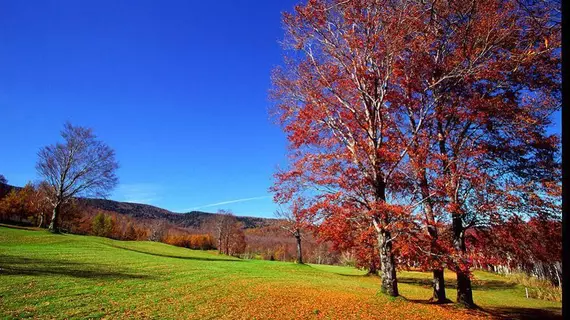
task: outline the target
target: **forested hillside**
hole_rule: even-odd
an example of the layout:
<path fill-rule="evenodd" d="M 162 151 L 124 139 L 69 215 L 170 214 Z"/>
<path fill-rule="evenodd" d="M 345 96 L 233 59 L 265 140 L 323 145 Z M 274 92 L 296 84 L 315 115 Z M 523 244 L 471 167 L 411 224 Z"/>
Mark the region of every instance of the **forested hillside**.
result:
<path fill-rule="evenodd" d="M 147 219 L 163 219 L 178 226 L 188 228 L 199 228 L 213 221 L 217 214 L 199 211 L 193 211 L 186 213 L 175 213 L 168 210 L 149 205 L 136 203 L 122 202 L 103 199 L 80 199 L 88 205 L 95 208 L 115 212 L 136 218 Z M 244 228 L 257 228 L 271 225 L 276 223 L 276 219 L 252 217 L 236 216 L 237 220 L 243 224 Z"/>

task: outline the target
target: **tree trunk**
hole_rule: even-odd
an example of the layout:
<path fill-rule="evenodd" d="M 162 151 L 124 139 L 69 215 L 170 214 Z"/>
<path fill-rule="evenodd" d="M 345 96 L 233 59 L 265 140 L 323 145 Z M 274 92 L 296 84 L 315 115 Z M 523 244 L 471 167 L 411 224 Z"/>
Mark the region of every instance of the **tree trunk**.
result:
<path fill-rule="evenodd" d="M 444 270 L 442 269 L 434 269 L 433 272 L 433 300 L 437 303 L 442 303 L 447 302 L 444 279 Z"/>
<path fill-rule="evenodd" d="M 224 251 L 226 255 L 229 255 L 229 235 L 226 235 L 224 243 L 225 246 Z"/>
<path fill-rule="evenodd" d="M 427 177 L 425 166 L 420 170 L 420 189 L 422 197 L 425 201 L 424 206 L 424 213 L 426 218 L 427 230 L 431 240 L 430 247 L 430 252 L 437 252 L 439 253 L 437 244 L 438 236 L 438 231 L 436 225 L 435 217 L 433 211 L 433 202 L 431 198 Z M 433 269 L 433 300 L 437 303 L 443 303 L 447 301 L 443 276 L 444 270 L 435 268 L 437 269 Z"/>
<path fill-rule="evenodd" d="M 58 203 L 54 206 L 52 218 L 50 224 L 48 228 L 49 231 L 53 233 L 59 233 L 59 227 L 57 221 L 59 214 L 60 207 L 60 203 Z"/>
<path fill-rule="evenodd" d="M 40 211 L 39 218 L 38 228 L 41 228 L 43 226 L 44 220 L 44 214 L 45 213 L 41 212 Z"/>
<path fill-rule="evenodd" d="M 461 271 L 464 269 L 460 265 L 456 273 L 457 277 L 457 303 L 462 304 L 470 308 L 474 307 L 474 303 L 472 293 L 472 289 L 468 271 Z M 463 258 L 465 254 L 466 249 L 465 244 L 465 239 L 462 219 L 460 215 L 456 214 L 453 214 L 453 220 L 452 224 L 453 230 L 453 236 L 454 246 L 457 253 Z"/>
<path fill-rule="evenodd" d="M 433 272 L 433 277 L 432 281 L 433 285 L 433 301 L 437 303 L 443 303 L 447 302 L 445 287 L 444 282 L 444 272 L 443 268 L 437 268 L 432 270 Z M 430 251 L 432 252 L 437 251 L 437 245 L 438 233 L 436 228 L 433 224 L 428 226 L 428 232 L 431 238 L 431 246 Z"/>
<path fill-rule="evenodd" d="M 462 271 L 463 269 L 460 265 L 456 272 L 457 278 L 457 302 L 471 308 L 474 307 L 471 284 L 468 272 Z M 465 243 L 463 223 L 461 213 L 456 212 L 452 212 L 452 220 L 453 242 L 455 253 L 459 255 L 462 260 L 465 255 L 466 250 Z M 447 193 L 452 203 L 457 205 L 457 199 L 454 190 L 457 190 L 458 183 L 456 177 L 452 174 L 456 171 L 454 162 L 449 163 L 444 157 L 442 162 L 444 175 L 446 176 L 450 183 Z M 442 122 L 438 120 L 437 125 L 440 154 L 443 156 L 447 156 L 447 151 L 445 137 L 445 133 Z"/>
<path fill-rule="evenodd" d="M 390 232 L 384 230 L 379 233 L 378 238 L 378 243 L 380 251 L 381 270 L 382 283 L 381 288 L 381 292 L 393 297 L 399 296 L 397 283 L 396 270 L 396 266 L 393 252 L 392 247 L 392 243 L 390 239 Z"/>
<path fill-rule="evenodd" d="M 560 290 L 562 287 L 561 282 L 561 278 L 559 274 L 557 266 L 556 266 L 553 264 L 552 266 L 557 279 L 557 286 Z"/>
<path fill-rule="evenodd" d="M 298 228 L 295 232 L 295 236 L 297 244 L 297 263 L 299 264 L 303 264 L 302 253 L 301 240 L 301 236 L 300 231 Z"/>
<path fill-rule="evenodd" d="M 222 240 L 221 235 L 218 239 L 218 253 L 221 254 L 222 252 Z"/>
<path fill-rule="evenodd" d="M 374 260 L 375 259 L 371 259 L 368 272 L 368 275 L 378 275 L 378 272 L 376 264 Z"/>
<path fill-rule="evenodd" d="M 463 272 L 459 271 L 457 274 L 457 302 L 466 306 L 470 308 L 474 307 L 474 304 L 472 295 L 471 282 L 468 273 Z"/>
<path fill-rule="evenodd" d="M 377 247 L 373 246 L 371 248 L 371 257 L 369 263 L 369 268 L 367 276 L 368 275 L 378 275 L 378 267 L 376 263 L 375 256 L 376 252 L 376 248 Z"/>

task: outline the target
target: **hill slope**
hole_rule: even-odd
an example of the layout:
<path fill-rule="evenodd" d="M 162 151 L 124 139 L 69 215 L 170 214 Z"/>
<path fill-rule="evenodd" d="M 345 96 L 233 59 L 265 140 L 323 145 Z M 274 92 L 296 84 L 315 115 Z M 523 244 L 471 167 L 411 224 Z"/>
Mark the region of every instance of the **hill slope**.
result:
<path fill-rule="evenodd" d="M 53 235 L 43 231 L 32 231 L 0 227 L 0 318 L 12 319 L 29 318 L 48 319 L 81 318 L 224 319 L 470 319 L 491 318 L 499 314 L 520 318 L 536 315 L 543 319 L 549 317 L 560 318 L 560 303 L 549 302 L 524 298 L 524 289 L 507 282 L 501 277 L 487 273 L 477 273 L 473 294 L 483 311 L 466 311 L 451 305 L 430 305 L 424 300 L 430 296 L 429 273 L 403 272 L 399 274 L 401 294 L 406 298 L 392 299 L 378 294 L 379 278 L 364 276 L 362 272 L 352 268 L 315 265 L 298 265 L 277 261 L 241 260 L 202 251 L 196 251 L 150 242 L 125 242 L 96 237 L 69 235 Z"/>
<path fill-rule="evenodd" d="M 14 186 L 8 184 L 0 183 L 0 199 L 9 193 L 12 189 L 19 190 L 22 188 Z"/>
<path fill-rule="evenodd" d="M 149 205 L 136 203 L 122 202 L 103 199 L 92 199 L 82 198 L 81 201 L 88 205 L 96 208 L 115 212 L 137 218 L 146 219 L 162 219 L 182 227 L 198 228 L 203 225 L 213 220 L 217 214 L 198 211 L 193 211 L 186 213 L 175 213 L 168 210 Z M 257 228 L 267 226 L 276 223 L 277 219 L 237 216 L 238 221 L 242 222 L 245 228 Z"/>

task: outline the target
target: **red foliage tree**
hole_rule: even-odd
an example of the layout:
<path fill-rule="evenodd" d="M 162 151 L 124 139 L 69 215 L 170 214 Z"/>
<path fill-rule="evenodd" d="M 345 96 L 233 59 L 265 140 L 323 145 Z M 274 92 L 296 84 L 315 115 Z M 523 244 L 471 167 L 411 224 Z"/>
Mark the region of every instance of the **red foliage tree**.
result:
<path fill-rule="evenodd" d="M 458 284 L 457 301 L 469 306 L 473 305 L 469 272 L 470 262 L 468 258 L 465 234 L 469 228 L 479 224 L 490 224 L 502 221 L 512 213 L 512 203 L 526 203 L 520 195 L 520 189 L 530 189 L 530 193 L 542 192 L 545 181 L 557 181 L 557 159 L 558 139 L 545 133 L 552 113 L 560 108 L 560 25 L 552 14 L 558 4 L 551 2 L 495 1 L 482 1 L 475 3 L 437 2 L 432 5 L 432 10 L 437 16 L 430 20 L 434 31 L 435 55 L 425 61 L 423 70 L 431 70 L 428 79 L 445 74 L 438 82 L 431 81 L 432 91 L 422 100 L 434 102 L 433 120 L 425 124 L 424 130 L 435 147 L 426 154 L 418 155 L 434 161 L 424 164 L 423 168 L 432 168 L 431 186 L 435 197 L 440 196 L 439 203 L 450 217 L 454 254 L 452 268 L 456 271 Z M 431 202 L 427 201 L 423 203 L 427 208 Z"/>
<path fill-rule="evenodd" d="M 470 245 L 469 253 L 472 260 L 482 268 L 487 268 L 493 271 L 508 273 L 515 271 L 523 272 L 544 279 L 548 279 L 555 285 L 560 286 L 562 279 L 562 223 L 560 218 L 540 217 L 533 217 L 526 221 L 518 216 L 514 216 L 503 223 L 487 227 L 476 228 L 468 234 L 467 241 Z"/>
<path fill-rule="evenodd" d="M 381 262 L 382 280 L 382 291 L 393 296 L 398 296 L 393 240 L 404 230 L 397 225 L 405 218 L 408 212 L 402 205 L 403 191 L 407 181 L 401 170 L 411 141 L 420 128 L 425 112 L 418 110 L 412 115 L 417 121 L 411 131 L 407 125 L 408 119 L 403 112 L 397 94 L 400 89 L 397 69 L 401 68 L 399 61 L 408 54 L 410 39 L 420 21 L 414 17 L 420 8 L 419 3 L 402 6 L 398 3 L 386 3 L 382 5 L 364 2 L 309 1 L 306 6 L 297 6 L 295 14 L 284 16 L 289 47 L 302 53 L 302 57 L 291 57 L 287 62 L 287 68 L 276 69 L 273 79 L 275 89 L 273 93 L 277 103 L 277 113 L 290 142 L 292 150 L 292 165 L 289 171 L 278 175 L 279 197 L 289 197 L 291 192 L 284 181 L 302 181 L 289 185 L 310 185 L 317 191 L 307 212 L 329 220 L 333 216 L 343 215 L 350 219 L 364 220 L 375 228 Z"/>

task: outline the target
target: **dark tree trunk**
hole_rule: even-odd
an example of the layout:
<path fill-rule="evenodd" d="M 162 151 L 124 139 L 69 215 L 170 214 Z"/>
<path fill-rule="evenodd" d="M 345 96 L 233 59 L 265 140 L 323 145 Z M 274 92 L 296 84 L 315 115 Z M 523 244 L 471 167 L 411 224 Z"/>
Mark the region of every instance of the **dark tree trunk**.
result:
<path fill-rule="evenodd" d="M 470 278 L 468 273 L 463 272 L 459 271 L 457 274 L 457 302 L 470 308 L 474 307 L 471 284 Z"/>
<path fill-rule="evenodd" d="M 368 272 L 368 275 L 378 275 L 378 272 L 376 264 L 374 260 L 375 259 L 371 259 Z"/>
<path fill-rule="evenodd" d="M 58 203 L 54 206 L 52 218 L 50 224 L 48 228 L 49 231 L 53 233 L 59 233 L 59 228 L 57 220 L 58 220 L 59 213 L 60 207 L 60 203 Z"/>
<path fill-rule="evenodd" d="M 443 303 L 447 302 L 447 300 L 444 282 L 444 272 L 443 268 L 437 268 L 432 270 L 433 272 L 433 277 L 432 281 L 433 285 L 433 301 L 437 303 Z M 437 243 L 438 235 L 437 230 L 434 225 L 428 225 L 428 232 L 431 237 L 431 252 L 437 251 Z"/>
<path fill-rule="evenodd" d="M 376 248 L 377 247 L 373 246 L 371 248 L 371 258 L 369 262 L 369 268 L 367 276 L 368 275 L 378 275 L 378 266 L 375 259 L 376 249 Z"/>
<path fill-rule="evenodd" d="M 299 264 L 303 264 L 302 253 L 301 240 L 301 236 L 300 231 L 298 228 L 295 232 L 295 236 L 297 244 L 297 263 Z"/>
<path fill-rule="evenodd" d="M 472 294 L 472 290 L 470 278 L 468 272 L 462 271 L 464 269 L 459 267 L 456 273 L 457 277 L 457 303 L 458 303 L 470 308 L 474 307 L 474 303 Z M 460 256 L 464 256 L 466 250 L 463 223 L 461 216 L 454 213 L 452 227 L 453 225 L 453 237 L 454 245 L 456 252 L 460 254 Z"/>
<path fill-rule="evenodd" d="M 433 272 L 433 301 L 437 303 L 443 303 L 447 302 L 444 280 L 444 270 L 442 269 L 434 269 Z"/>
<path fill-rule="evenodd" d="M 381 275 L 382 279 L 381 292 L 391 296 L 395 297 L 399 296 L 396 273 L 396 266 L 392 248 L 392 243 L 390 239 L 390 232 L 386 231 L 381 231 L 378 236 L 378 243 L 380 251 L 381 269 Z"/>

